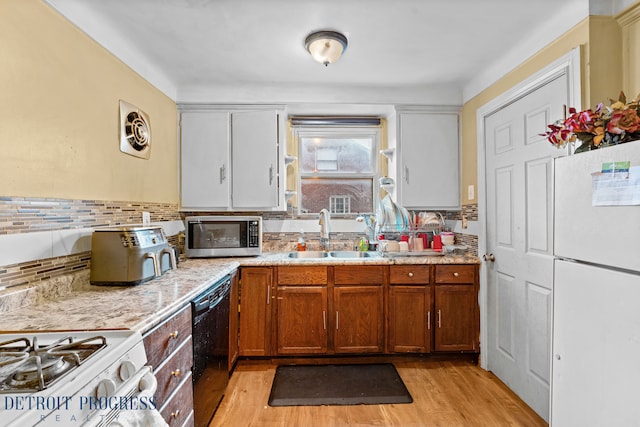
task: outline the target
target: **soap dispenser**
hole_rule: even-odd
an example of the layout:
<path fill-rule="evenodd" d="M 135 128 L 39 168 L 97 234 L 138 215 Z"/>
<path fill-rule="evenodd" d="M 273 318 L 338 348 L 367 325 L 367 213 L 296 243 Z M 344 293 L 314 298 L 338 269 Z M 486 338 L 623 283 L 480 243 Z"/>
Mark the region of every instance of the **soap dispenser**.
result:
<path fill-rule="evenodd" d="M 299 237 L 297 245 L 297 251 L 306 251 L 306 243 L 304 237 L 304 232 L 302 229 Z"/>
<path fill-rule="evenodd" d="M 358 250 L 362 252 L 364 252 L 368 251 L 369 245 L 369 244 L 368 240 L 364 237 L 363 236 L 360 240 L 358 247 Z"/>

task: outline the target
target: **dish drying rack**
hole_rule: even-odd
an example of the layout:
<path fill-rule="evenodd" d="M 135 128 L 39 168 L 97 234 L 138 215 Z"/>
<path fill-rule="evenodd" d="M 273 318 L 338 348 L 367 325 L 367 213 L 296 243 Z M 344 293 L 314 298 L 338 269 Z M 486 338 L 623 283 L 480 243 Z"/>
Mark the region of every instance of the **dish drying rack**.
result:
<path fill-rule="evenodd" d="M 379 230 L 379 235 L 384 235 L 384 240 L 400 241 L 403 235 L 407 235 L 414 238 L 417 234 L 426 233 L 438 234 L 442 232 L 443 226 L 440 224 L 428 224 L 421 226 L 413 226 L 404 228 L 399 230 L 393 227 L 386 227 Z"/>
<path fill-rule="evenodd" d="M 384 240 L 391 241 L 398 241 L 402 240 L 402 236 L 407 236 L 410 241 L 414 239 L 419 238 L 421 234 L 429 233 L 433 236 L 442 232 L 444 227 L 444 218 L 440 213 L 430 214 L 428 222 L 420 224 L 420 220 L 418 215 L 410 216 L 407 225 L 394 224 L 381 227 L 378 234 L 384 236 Z M 428 248 L 417 251 L 382 251 L 380 244 L 377 249 L 380 256 L 391 258 L 397 257 L 426 256 L 442 256 L 445 252 L 444 248 L 436 250 Z"/>
<path fill-rule="evenodd" d="M 403 235 L 407 235 L 410 237 L 415 237 L 421 233 L 427 233 L 438 234 L 442 232 L 444 227 L 444 217 L 438 212 L 430 213 L 428 222 L 420 224 L 420 214 L 412 215 L 410 220 L 405 224 L 393 224 L 383 225 L 379 230 L 379 235 L 384 235 L 385 240 L 399 241 Z"/>

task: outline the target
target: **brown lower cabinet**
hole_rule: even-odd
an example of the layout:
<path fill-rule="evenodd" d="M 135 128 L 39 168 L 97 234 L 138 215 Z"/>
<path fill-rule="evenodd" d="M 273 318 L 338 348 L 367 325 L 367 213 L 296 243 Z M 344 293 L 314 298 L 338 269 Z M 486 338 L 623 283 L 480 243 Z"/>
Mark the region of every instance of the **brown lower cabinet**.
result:
<path fill-rule="evenodd" d="M 432 288 L 430 284 L 430 266 L 412 265 L 408 266 L 390 266 L 390 278 L 388 312 L 388 351 L 395 353 L 427 353 L 431 352 L 432 332 Z"/>
<path fill-rule="evenodd" d="M 240 356 L 251 356 L 405 353 L 455 352 L 479 352 L 478 265 L 400 265 L 306 266 L 253 267 L 241 268 L 240 299 Z"/>
<path fill-rule="evenodd" d="M 178 426 L 187 427 L 194 427 L 194 415 L 191 402 L 193 398 L 193 387 L 190 372 L 189 374 L 173 394 L 171 401 L 161 407 L 159 411 L 161 415 L 170 427 Z"/>
<path fill-rule="evenodd" d="M 383 295 L 384 267 L 361 267 L 291 266 L 293 267 L 277 267 L 277 297 L 275 330 L 277 355 L 306 355 L 349 353 L 381 353 L 384 349 L 384 299 Z"/>
<path fill-rule="evenodd" d="M 277 353 L 283 355 L 310 354 L 327 354 L 328 346 L 327 319 L 327 286 L 278 286 L 277 291 Z"/>
<path fill-rule="evenodd" d="M 191 377 L 191 372 L 193 357 L 193 351 L 191 329 L 191 307 L 188 305 L 144 335 L 143 340 L 148 361 L 158 382 L 158 388 L 155 395 L 156 403 L 161 415 L 170 426 L 193 426 L 193 389 Z"/>
<path fill-rule="evenodd" d="M 244 356 L 272 356 L 271 345 L 271 324 L 273 292 L 273 267 L 247 267 L 240 269 L 240 284 L 239 355 Z"/>
<path fill-rule="evenodd" d="M 239 356 L 239 286 L 239 275 L 236 269 L 231 275 L 230 307 L 229 330 L 229 347 L 228 370 L 230 372 L 232 371 Z"/>
<path fill-rule="evenodd" d="M 383 266 L 335 266 L 334 271 L 333 308 L 332 313 L 335 317 L 334 332 L 334 353 L 380 353 L 384 351 L 384 286 L 387 281 L 387 268 Z"/>
<path fill-rule="evenodd" d="M 435 351 L 452 352 L 466 351 L 475 352 L 479 351 L 479 319 L 478 296 L 478 270 L 476 265 L 436 265 L 435 270 L 434 300 L 435 305 L 434 310 Z"/>
<path fill-rule="evenodd" d="M 328 350 L 328 268 L 324 266 L 292 266 L 290 267 L 277 267 L 276 272 L 276 280 L 277 286 L 275 290 L 277 303 L 274 308 L 276 320 L 274 329 L 275 333 L 276 353 L 282 355 L 325 354 Z"/>

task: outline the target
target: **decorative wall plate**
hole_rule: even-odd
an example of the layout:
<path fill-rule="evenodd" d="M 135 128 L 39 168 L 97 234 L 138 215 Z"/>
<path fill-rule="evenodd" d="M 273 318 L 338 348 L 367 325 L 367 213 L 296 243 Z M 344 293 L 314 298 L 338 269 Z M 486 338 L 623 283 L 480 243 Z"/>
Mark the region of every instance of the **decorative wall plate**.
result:
<path fill-rule="evenodd" d="M 125 101 L 120 100 L 120 149 L 122 152 L 139 158 L 148 159 L 150 155 L 151 143 L 151 138 L 150 123 L 147 114 L 135 106 Z"/>

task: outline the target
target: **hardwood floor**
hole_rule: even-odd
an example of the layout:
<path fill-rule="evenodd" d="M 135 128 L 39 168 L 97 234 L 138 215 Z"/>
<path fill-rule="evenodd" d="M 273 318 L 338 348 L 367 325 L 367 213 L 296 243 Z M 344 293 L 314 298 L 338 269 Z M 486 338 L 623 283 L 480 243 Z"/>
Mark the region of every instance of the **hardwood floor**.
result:
<path fill-rule="evenodd" d="M 467 360 L 439 360 L 428 358 L 394 358 L 393 362 L 415 401 L 411 404 L 336 406 L 272 407 L 267 404 L 277 364 L 270 361 L 241 361 L 235 369 L 224 397 L 209 427 L 271 427 L 292 426 L 299 427 L 376 426 L 438 426 L 443 427 L 532 426 L 547 426 L 546 422 L 525 404 L 496 377 Z"/>

